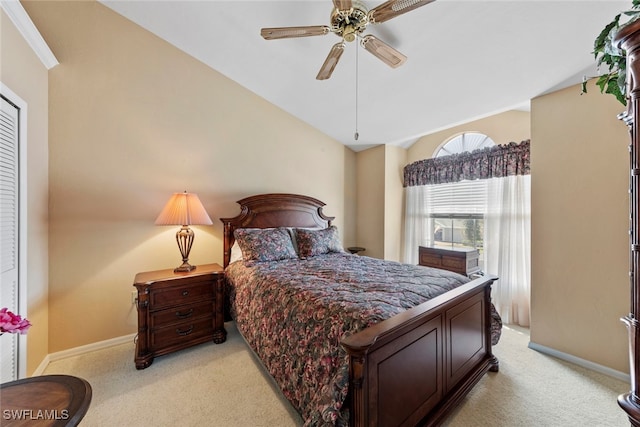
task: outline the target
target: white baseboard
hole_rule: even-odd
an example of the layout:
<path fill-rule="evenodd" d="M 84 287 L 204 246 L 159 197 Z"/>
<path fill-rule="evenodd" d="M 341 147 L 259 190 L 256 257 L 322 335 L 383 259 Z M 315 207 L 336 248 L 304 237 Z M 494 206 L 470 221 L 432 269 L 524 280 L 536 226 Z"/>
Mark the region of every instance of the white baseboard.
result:
<path fill-rule="evenodd" d="M 50 358 L 48 354 L 45 357 L 33 373 L 32 376 L 38 376 L 42 375 L 44 371 L 50 362 Z"/>
<path fill-rule="evenodd" d="M 33 376 L 41 375 L 51 362 L 91 352 L 93 351 L 105 349 L 114 346 L 132 342 L 137 334 L 131 334 L 119 337 L 118 337 L 81 346 L 49 354 L 45 357 L 33 374 Z"/>
<path fill-rule="evenodd" d="M 528 347 L 531 349 L 539 352 L 574 364 L 603 374 L 620 380 L 626 382 L 630 382 L 630 375 L 590 361 L 547 347 L 530 341 Z"/>

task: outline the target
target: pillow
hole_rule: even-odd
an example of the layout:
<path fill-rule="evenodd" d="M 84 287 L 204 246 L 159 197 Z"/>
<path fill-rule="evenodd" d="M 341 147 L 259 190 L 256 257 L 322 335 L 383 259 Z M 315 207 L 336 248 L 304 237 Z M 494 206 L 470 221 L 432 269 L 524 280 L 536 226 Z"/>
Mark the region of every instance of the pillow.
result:
<path fill-rule="evenodd" d="M 232 263 L 239 260 L 242 260 L 243 258 L 242 252 L 239 245 L 237 241 L 235 241 L 231 249 L 230 259 L 229 263 Z"/>
<path fill-rule="evenodd" d="M 314 230 L 297 228 L 296 231 L 296 238 L 298 249 L 298 255 L 302 258 L 330 253 L 333 252 L 343 252 L 339 236 L 337 227 L 331 226 L 330 228 Z"/>
<path fill-rule="evenodd" d="M 290 227 L 286 227 L 290 234 L 290 236 L 292 240 L 294 248 L 297 254 L 299 254 L 299 251 L 297 241 L 297 237 L 296 230 L 318 230 L 320 229 L 316 227 L 314 228 L 302 228 Z"/>
<path fill-rule="evenodd" d="M 284 228 L 254 229 L 243 229 L 241 228 L 234 231 L 234 236 L 242 252 L 242 257 L 244 261 L 254 261 L 258 262 L 271 261 L 293 258 L 298 258 L 288 231 Z"/>

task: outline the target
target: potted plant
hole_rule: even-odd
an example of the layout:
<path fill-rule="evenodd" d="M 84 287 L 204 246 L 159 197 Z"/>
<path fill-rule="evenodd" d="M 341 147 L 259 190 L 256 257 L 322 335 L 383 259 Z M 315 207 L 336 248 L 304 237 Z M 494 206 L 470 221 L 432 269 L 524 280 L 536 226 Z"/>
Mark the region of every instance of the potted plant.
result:
<path fill-rule="evenodd" d="M 597 78 L 596 83 L 602 93 L 608 93 L 614 95 L 619 102 L 626 106 L 626 54 L 613 43 L 614 38 L 620 27 L 626 23 L 621 24 L 620 21 L 623 16 L 628 17 L 628 22 L 632 21 L 640 17 L 640 0 L 632 0 L 632 5 L 631 9 L 620 13 L 603 29 L 594 42 L 594 49 L 593 53 L 597 63 L 598 69 L 605 65 L 606 71 Z M 582 84 L 582 93 L 587 93 L 587 79 L 585 78 Z"/>
<path fill-rule="evenodd" d="M 13 333 L 26 334 L 31 325 L 29 320 L 18 315 L 13 313 L 6 308 L 2 308 L 0 311 L 0 335 L 7 333 Z"/>

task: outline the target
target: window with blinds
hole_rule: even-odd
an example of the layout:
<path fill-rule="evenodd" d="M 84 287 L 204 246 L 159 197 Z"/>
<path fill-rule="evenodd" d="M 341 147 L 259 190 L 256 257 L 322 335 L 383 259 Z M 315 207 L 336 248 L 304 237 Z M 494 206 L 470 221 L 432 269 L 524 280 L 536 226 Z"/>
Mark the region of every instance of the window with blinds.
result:
<path fill-rule="evenodd" d="M 428 218 L 429 239 L 432 246 L 441 247 L 473 247 L 482 250 L 484 235 L 484 213 L 486 209 L 487 197 L 487 180 L 473 180 L 454 183 L 431 185 L 426 193 L 425 202 L 425 213 Z"/>
<path fill-rule="evenodd" d="M 480 254 L 480 263 L 483 264 L 484 216 L 486 210 L 488 194 L 488 187 L 486 179 L 433 185 L 428 186 L 425 199 L 425 212 L 427 216 L 428 241 L 431 246 L 447 248 L 460 247 L 470 247 L 478 249 Z M 483 148 L 495 145 L 494 140 L 483 134 L 471 132 L 455 136 L 448 140 L 434 153 L 434 157 L 441 157 L 449 155 Z"/>

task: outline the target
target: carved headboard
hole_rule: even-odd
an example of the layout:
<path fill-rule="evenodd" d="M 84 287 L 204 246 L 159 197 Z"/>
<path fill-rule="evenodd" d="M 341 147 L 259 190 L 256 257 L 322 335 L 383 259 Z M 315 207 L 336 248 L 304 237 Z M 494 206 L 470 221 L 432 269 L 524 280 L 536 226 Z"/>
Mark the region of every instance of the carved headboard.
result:
<path fill-rule="evenodd" d="M 325 203 L 311 197 L 293 194 L 273 193 L 248 197 L 238 201 L 241 211 L 239 215 L 232 218 L 220 218 L 224 225 L 223 254 L 224 268 L 230 263 L 231 249 L 235 241 L 234 232 L 235 228 L 260 228 L 285 227 L 325 228 L 330 226 L 334 217 L 325 216 L 321 211 Z"/>

